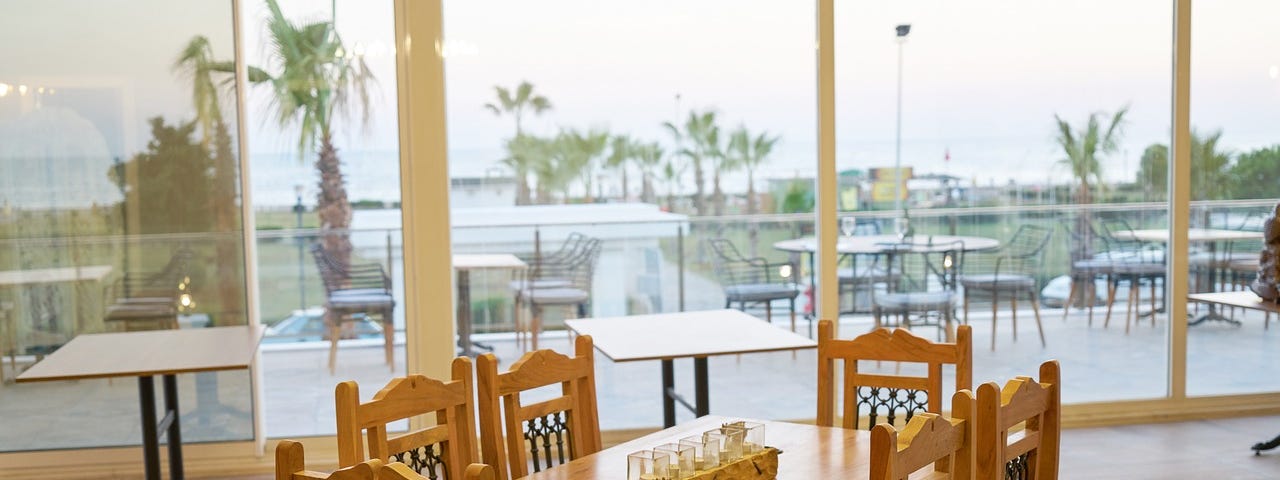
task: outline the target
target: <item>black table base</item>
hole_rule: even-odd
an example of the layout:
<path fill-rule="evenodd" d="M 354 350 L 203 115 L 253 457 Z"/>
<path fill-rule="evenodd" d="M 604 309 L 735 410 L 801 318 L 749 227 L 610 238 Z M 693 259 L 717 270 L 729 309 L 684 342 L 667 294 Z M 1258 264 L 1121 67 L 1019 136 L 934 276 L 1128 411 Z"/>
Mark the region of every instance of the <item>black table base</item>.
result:
<path fill-rule="evenodd" d="M 1255 451 L 1255 455 L 1260 455 L 1262 451 L 1270 450 L 1275 448 L 1280 447 L 1280 435 L 1268 441 L 1256 443 L 1250 448 Z"/>
<path fill-rule="evenodd" d="M 165 408 L 165 415 L 157 423 L 154 380 L 153 376 L 138 376 L 140 402 L 145 476 L 146 480 L 160 480 L 159 436 L 165 435 L 168 446 L 170 479 L 179 480 L 184 479 L 177 385 L 175 375 L 164 375 L 162 380 Z"/>
<path fill-rule="evenodd" d="M 664 428 L 670 428 L 676 425 L 676 413 L 675 406 L 677 402 L 700 418 L 709 414 L 708 358 L 704 357 L 694 357 L 695 399 L 693 404 L 677 393 L 674 383 L 674 359 L 662 359 L 662 368 Z"/>

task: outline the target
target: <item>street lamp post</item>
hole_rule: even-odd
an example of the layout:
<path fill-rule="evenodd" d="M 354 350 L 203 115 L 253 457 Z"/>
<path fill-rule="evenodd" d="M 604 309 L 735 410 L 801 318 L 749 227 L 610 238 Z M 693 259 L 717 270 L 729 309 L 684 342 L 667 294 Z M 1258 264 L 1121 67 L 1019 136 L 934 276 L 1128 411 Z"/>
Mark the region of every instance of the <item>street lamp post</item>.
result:
<path fill-rule="evenodd" d="M 296 197 L 296 202 L 293 208 L 295 214 L 296 224 L 296 240 L 298 259 L 298 281 L 300 300 L 300 310 L 304 316 L 306 313 L 306 299 L 305 274 L 304 267 L 305 259 L 304 246 L 305 240 L 302 235 L 301 230 L 303 226 L 303 214 L 305 211 L 305 207 L 302 202 L 302 196 L 304 189 L 304 185 L 300 184 L 296 184 L 294 189 Z"/>
<path fill-rule="evenodd" d="M 897 106 L 897 113 L 895 141 L 895 210 L 900 212 L 903 208 L 902 202 L 903 192 L 903 182 L 901 166 L 901 137 L 902 115 L 903 48 L 911 28 L 911 24 L 902 24 L 895 26 L 898 46 Z"/>

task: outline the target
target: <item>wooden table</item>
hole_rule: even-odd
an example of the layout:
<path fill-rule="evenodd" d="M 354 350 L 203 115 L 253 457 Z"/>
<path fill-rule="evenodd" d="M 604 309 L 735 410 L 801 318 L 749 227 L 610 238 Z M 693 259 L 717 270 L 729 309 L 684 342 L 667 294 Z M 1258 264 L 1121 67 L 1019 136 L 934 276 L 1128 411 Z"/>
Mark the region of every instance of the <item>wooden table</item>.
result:
<path fill-rule="evenodd" d="M 983 251 L 1000 247 L 1000 242 L 992 238 L 972 236 L 937 235 L 916 235 L 904 242 L 896 235 L 854 235 L 838 237 L 836 249 L 838 254 L 851 256 L 851 270 L 855 276 L 858 271 L 857 258 L 861 255 L 883 255 L 888 257 L 886 264 L 888 269 L 893 269 L 893 257 L 902 254 L 940 253 L 953 249 L 956 242 L 962 242 L 964 252 Z M 778 250 L 794 253 L 808 253 L 809 259 L 810 285 L 815 285 L 815 261 L 817 242 L 815 237 L 804 237 L 776 242 L 772 246 Z M 856 305 L 852 307 L 856 312 Z"/>
<path fill-rule="evenodd" d="M 0 288 L 9 287 L 16 287 L 39 284 L 62 283 L 77 283 L 87 281 L 94 281 L 99 282 L 105 279 L 113 269 L 111 265 L 88 265 L 81 266 L 33 269 L 0 271 Z M 76 294 L 77 299 L 76 304 L 77 328 L 84 328 L 84 315 L 80 308 L 80 303 Z"/>
<path fill-rule="evenodd" d="M 498 269 L 522 272 L 528 268 L 527 264 L 514 255 L 508 254 L 453 254 L 452 259 L 453 267 L 456 272 L 457 303 L 456 312 L 456 318 L 458 334 L 458 345 L 461 350 L 461 355 L 472 357 L 478 355 L 474 347 L 479 347 L 489 351 L 494 350 L 489 346 L 472 342 L 473 322 L 470 305 L 470 271 L 475 270 L 493 270 Z"/>
<path fill-rule="evenodd" d="M 1188 243 L 1201 243 L 1205 245 L 1210 257 L 1211 264 L 1208 275 L 1208 282 L 1211 289 L 1217 284 L 1217 269 L 1211 265 L 1216 262 L 1217 245 L 1221 242 L 1239 240 L 1261 239 L 1262 232 L 1252 231 L 1217 229 L 1194 229 L 1188 229 Z M 1166 229 L 1146 229 L 1114 233 L 1112 237 L 1123 240 L 1132 240 L 1144 242 L 1167 243 L 1170 237 L 1170 231 Z M 1193 326 L 1208 321 L 1220 321 L 1234 324 L 1238 326 L 1239 322 L 1218 313 L 1214 308 L 1210 308 L 1208 312 L 1190 321 L 1189 325 Z"/>
<path fill-rule="evenodd" d="M 160 480 L 159 436 L 167 433 L 170 479 L 183 479 L 180 425 L 176 374 L 244 369 L 250 368 L 263 333 L 261 326 L 238 326 L 197 329 L 144 331 L 79 335 L 19 376 L 16 382 L 27 382 L 129 377 L 138 377 L 145 473 L 148 480 Z M 154 376 L 163 376 L 165 411 L 163 419 L 156 423 Z"/>
<path fill-rule="evenodd" d="M 771 325 L 758 318 L 736 310 L 726 309 L 603 318 L 574 319 L 565 321 L 566 327 L 580 335 L 590 335 L 596 348 L 614 362 L 661 360 L 664 426 L 669 428 L 676 424 L 675 406 L 677 402 L 701 417 L 709 414 L 708 357 L 718 355 L 787 351 L 816 348 L 817 343 L 811 339 Z M 694 363 L 695 401 L 691 404 L 676 392 L 674 384 L 674 359 L 692 357 Z"/>
<path fill-rule="evenodd" d="M 765 444 L 781 450 L 777 478 L 785 480 L 864 479 L 870 476 L 870 435 L 868 431 L 770 421 L 748 420 L 765 424 Z M 743 419 L 714 416 L 706 416 L 680 425 L 635 439 L 550 469 L 527 476 L 526 480 L 614 480 L 626 477 L 627 455 L 638 451 L 647 450 L 666 443 L 677 443 L 680 438 L 697 435 L 726 423 Z M 946 478 L 945 474 L 930 473 L 910 478 Z"/>
<path fill-rule="evenodd" d="M 1280 303 L 1264 301 L 1251 291 L 1234 291 L 1232 292 L 1221 292 L 1189 294 L 1187 298 L 1191 301 L 1209 304 L 1211 310 L 1218 306 L 1237 307 L 1262 311 L 1268 314 L 1267 321 L 1269 325 L 1269 314 L 1273 313 L 1280 314 Z M 1268 441 L 1256 443 L 1252 448 L 1258 456 L 1264 450 L 1270 450 L 1280 446 L 1280 435 Z"/>

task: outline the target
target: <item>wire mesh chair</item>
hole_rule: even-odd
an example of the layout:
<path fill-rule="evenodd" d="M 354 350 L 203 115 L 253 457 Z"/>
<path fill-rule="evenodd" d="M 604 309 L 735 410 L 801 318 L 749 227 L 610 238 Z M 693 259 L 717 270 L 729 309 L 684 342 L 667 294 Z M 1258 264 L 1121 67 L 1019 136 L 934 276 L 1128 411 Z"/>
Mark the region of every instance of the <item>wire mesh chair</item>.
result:
<path fill-rule="evenodd" d="M 774 301 L 786 300 L 789 307 L 791 330 L 796 331 L 796 299 L 801 292 L 800 287 L 795 283 L 792 264 L 788 262 L 772 263 L 760 257 L 748 258 L 741 254 L 731 241 L 723 238 L 714 238 L 707 241 L 713 253 L 714 270 L 725 294 L 725 308 L 731 308 L 737 302 L 739 310 L 746 310 L 749 305 L 762 305 L 766 312 L 766 321 L 772 323 L 772 305 Z"/>
<path fill-rule="evenodd" d="M 892 251 L 885 254 L 887 268 L 895 268 L 905 272 L 905 255 L 912 255 L 922 262 L 923 276 L 908 284 L 916 286 L 909 290 L 897 290 L 886 292 L 873 292 L 873 314 L 876 328 L 886 324 L 884 316 L 892 316 L 898 319 L 892 325 L 907 328 L 915 326 L 935 326 L 941 329 L 947 339 L 953 339 L 955 334 L 953 323 L 958 297 L 958 275 L 965 261 L 965 248 L 962 239 L 943 244 L 933 245 L 920 252 L 912 252 L 904 247 L 902 252 Z M 894 266 L 896 256 L 898 265 Z"/>
<path fill-rule="evenodd" d="M 1046 346 L 1039 310 L 1039 279 L 1043 262 L 1044 252 L 1052 234 L 1052 229 L 1033 225 L 1021 225 L 1007 243 L 997 250 L 986 252 L 976 252 L 970 255 L 964 273 L 960 278 L 960 283 L 964 288 L 964 320 L 967 324 L 971 297 L 976 293 L 989 295 L 992 307 L 992 335 L 991 350 L 995 350 L 999 300 L 1002 293 L 1007 295 L 1011 303 L 1013 339 L 1017 339 L 1017 299 L 1019 295 L 1027 295 L 1032 305 L 1042 346 Z"/>
<path fill-rule="evenodd" d="M 544 308 L 554 306 L 573 307 L 572 311 L 577 318 L 586 317 L 589 310 L 595 268 L 602 250 L 602 241 L 597 238 L 583 236 L 568 253 L 559 256 L 557 262 L 543 262 L 532 267 L 529 283 L 516 293 L 517 329 L 517 339 L 521 346 L 525 346 L 522 336 L 527 332 L 529 339 L 529 344 L 533 350 L 538 350 L 538 338 L 542 329 Z M 526 325 L 522 320 L 521 310 L 525 305 L 530 309 L 530 322 Z"/>
<path fill-rule="evenodd" d="M 1166 278 L 1165 251 L 1157 246 L 1137 238 L 1132 227 L 1124 219 L 1106 219 L 1099 222 L 1103 240 L 1107 243 L 1109 256 L 1112 261 L 1113 274 L 1108 287 L 1107 311 L 1104 327 L 1108 326 L 1119 284 L 1123 283 L 1128 286 L 1128 300 L 1126 304 L 1126 335 L 1129 331 L 1132 318 L 1141 316 L 1138 308 L 1142 285 L 1149 286 L 1151 325 L 1155 327 L 1155 312 L 1162 308 L 1157 306 L 1157 290 L 1157 285 L 1164 285 Z"/>
<path fill-rule="evenodd" d="M 329 369 L 331 374 L 335 373 L 338 342 L 342 335 L 341 324 L 353 320 L 356 314 L 378 314 L 383 330 L 385 362 L 394 372 L 394 337 L 393 314 L 396 303 L 392 294 L 392 281 L 381 264 L 376 263 L 365 263 L 342 266 L 328 254 L 320 243 L 314 243 L 310 248 L 326 292 L 325 312 L 324 316 L 330 342 Z"/>

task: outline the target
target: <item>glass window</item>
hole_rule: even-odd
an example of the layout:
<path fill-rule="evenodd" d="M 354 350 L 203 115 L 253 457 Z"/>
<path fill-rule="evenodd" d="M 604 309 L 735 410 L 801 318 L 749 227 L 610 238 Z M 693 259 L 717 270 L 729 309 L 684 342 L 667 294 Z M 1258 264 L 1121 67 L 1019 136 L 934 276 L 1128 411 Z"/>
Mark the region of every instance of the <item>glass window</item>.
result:
<path fill-rule="evenodd" d="M 1257 277 L 1264 219 L 1272 217 L 1280 192 L 1280 137 L 1273 126 L 1280 124 L 1280 54 L 1280 35 L 1261 19 L 1280 14 L 1280 6 L 1265 2 L 1237 0 L 1194 4 L 1195 33 L 1192 46 L 1191 137 L 1191 292 L 1224 295 L 1226 300 L 1252 298 L 1246 292 Z M 1267 326 L 1273 317 L 1255 310 L 1199 303 L 1188 308 L 1194 325 L 1188 329 L 1187 395 L 1216 395 L 1277 391 L 1280 382 L 1268 375 L 1259 375 L 1254 367 L 1275 364 L 1276 339 Z M 1166 168 L 1166 157 L 1157 153 L 1151 160 L 1152 170 Z M 1148 150 L 1161 153 L 1164 145 L 1154 145 Z M 1269 284 L 1278 281 L 1271 275 Z"/>
<path fill-rule="evenodd" d="M 1161 308 L 1165 267 L 1163 242 L 1126 240 L 1127 230 L 1155 229 L 1157 236 L 1167 236 L 1167 209 L 1160 196 L 1136 183 L 1146 145 L 1168 142 L 1170 128 L 1171 10 L 1168 2 L 952 2 L 910 1 L 837 3 L 838 166 L 847 175 L 848 197 L 860 200 L 851 216 L 880 223 L 887 231 L 891 220 L 907 217 L 917 242 L 963 240 L 956 312 L 974 328 L 974 384 L 1034 374 L 1042 360 L 1057 359 L 1071 388 L 1063 391 L 1064 403 L 1163 397 L 1166 392 L 1168 321 Z M 907 288 L 930 291 L 945 289 L 920 258 L 906 258 L 899 277 L 876 289 Z M 847 337 L 863 332 L 872 321 L 864 316 L 842 317 Z M 920 326 L 912 329 L 929 337 L 937 330 Z"/>
<path fill-rule="evenodd" d="M 814 13 L 813 4 L 774 1 L 654 2 L 625 4 L 578 1 L 450 1 L 444 5 L 453 245 L 455 254 L 508 254 L 528 267 L 464 271 L 464 257 L 454 257 L 457 270 L 467 278 L 461 323 L 473 325 L 473 340 L 493 349 L 505 368 L 531 346 L 516 342 L 533 324 L 522 278 L 534 277 L 531 286 L 555 279 L 557 266 L 581 260 L 588 266 L 562 279 L 584 300 L 539 303 L 539 347 L 572 351 L 561 320 L 574 317 L 602 317 L 726 308 L 725 288 L 733 280 L 717 274 L 713 239 L 727 239 L 743 256 L 767 259 L 772 279 L 796 292 L 772 303 L 772 322 L 789 331 L 794 308 L 797 332 L 808 334 L 808 256 L 775 248 L 778 241 L 811 236 L 816 163 Z M 813 416 L 813 351 L 718 357 L 710 359 L 710 401 L 716 414 L 799 419 Z M 651 427 L 662 423 L 660 362 L 615 363 L 597 354 L 597 388 L 602 429 Z M 688 399 L 693 397 L 692 361 L 676 361 L 676 386 Z M 767 312 L 760 303 L 746 309 L 764 320 Z M 779 387 L 762 393 L 760 383 Z M 679 409 L 680 420 L 693 415 Z"/>
<path fill-rule="evenodd" d="M 267 436 L 278 438 L 335 434 L 333 385 L 344 380 L 357 380 L 367 401 L 393 377 L 405 374 L 403 275 L 393 13 L 392 2 L 244 1 L 244 51 L 251 71 L 246 114 L 254 128 L 249 136 L 251 189 L 257 230 L 257 274 L 262 322 L 269 327 L 261 348 L 264 391 L 263 410 Z M 334 92 L 331 97 L 321 88 L 292 88 L 296 84 L 322 85 Z M 327 36 L 307 36 L 307 31 L 330 30 Z M 303 55 L 283 47 L 297 43 Z"/>
<path fill-rule="evenodd" d="M 133 378 L 13 384 L 8 380 L 79 334 L 115 331 L 245 325 L 247 317 L 237 129 L 234 85 L 223 67 L 233 59 L 231 4 L 223 1 L 169 2 L 158 1 L 110 2 L 66 0 L 23 4 L 0 18 L 0 43 L 6 46 L 0 73 L 0 345 L 5 382 L 0 387 L 0 451 L 129 445 L 140 444 L 137 386 Z M 253 438 L 250 374 L 244 371 L 179 375 L 184 441 L 244 440 Z"/>

